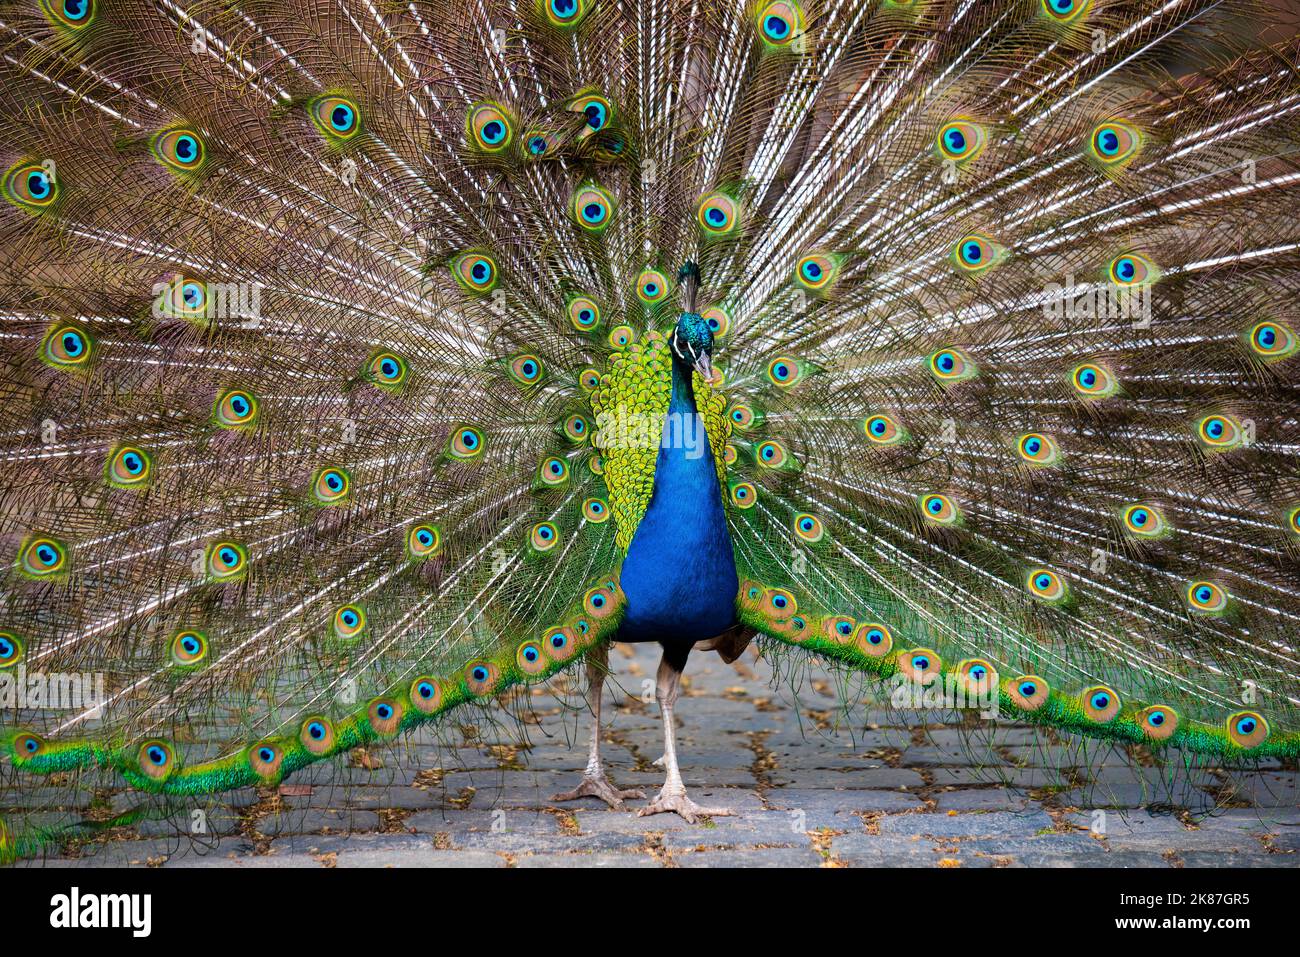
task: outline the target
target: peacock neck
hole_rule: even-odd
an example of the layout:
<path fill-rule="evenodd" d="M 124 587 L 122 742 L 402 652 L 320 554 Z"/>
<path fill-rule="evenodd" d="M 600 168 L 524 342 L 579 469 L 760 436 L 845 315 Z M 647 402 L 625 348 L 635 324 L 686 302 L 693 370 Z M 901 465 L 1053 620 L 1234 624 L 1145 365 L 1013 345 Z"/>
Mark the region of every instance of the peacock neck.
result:
<path fill-rule="evenodd" d="M 669 407 L 669 414 L 676 413 L 679 415 L 695 414 L 697 410 L 693 382 L 693 370 L 680 359 L 674 355 L 672 361 L 672 368 L 671 393 Z"/>

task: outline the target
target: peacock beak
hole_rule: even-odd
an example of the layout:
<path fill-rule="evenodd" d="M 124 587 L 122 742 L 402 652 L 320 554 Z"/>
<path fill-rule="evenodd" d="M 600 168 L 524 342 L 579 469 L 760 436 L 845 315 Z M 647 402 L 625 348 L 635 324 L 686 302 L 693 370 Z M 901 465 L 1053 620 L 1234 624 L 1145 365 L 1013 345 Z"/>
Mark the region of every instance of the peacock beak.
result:
<path fill-rule="evenodd" d="M 701 353 L 695 360 L 693 364 L 696 371 L 708 382 L 712 382 L 714 374 L 710 356 L 706 353 Z"/>

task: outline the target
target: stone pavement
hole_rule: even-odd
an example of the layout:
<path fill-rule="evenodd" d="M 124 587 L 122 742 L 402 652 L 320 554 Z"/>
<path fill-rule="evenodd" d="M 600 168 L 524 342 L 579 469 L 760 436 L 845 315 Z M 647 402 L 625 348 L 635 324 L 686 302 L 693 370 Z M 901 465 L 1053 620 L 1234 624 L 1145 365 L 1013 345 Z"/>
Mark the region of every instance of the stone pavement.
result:
<path fill-rule="evenodd" d="M 697 802 L 729 805 L 739 813 L 690 826 L 672 814 L 640 818 L 590 799 L 561 805 L 549 803 L 550 794 L 573 787 L 585 760 L 588 717 L 578 705 L 579 676 L 566 676 L 517 696 L 531 711 L 523 748 L 514 725 L 494 726 L 491 712 L 460 713 L 439 738 L 423 734 L 324 768 L 310 768 L 275 791 L 244 792 L 112 833 L 110 839 L 26 866 L 286 867 L 444 866 L 453 867 L 755 867 L 886 866 L 953 867 L 1201 866 L 1294 867 L 1300 864 L 1300 819 L 1296 771 L 1275 765 L 1232 774 L 1210 768 L 1171 785 L 1139 750 L 1131 757 L 1105 746 L 1084 758 L 1078 745 L 1024 726 L 968 722 L 968 734 L 925 715 L 872 707 L 847 714 L 837 708 L 838 677 L 813 668 L 774 688 L 771 667 L 751 652 L 730 667 L 711 654 L 692 656 L 678 713 L 683 776 Z M 617 646 L 610 658 L 615 677 L 606 684 L 607 764 L 617 785 L 642 787 L 652 796 L 659 785 L 660 725 L 652 689 L 658 646 Z M 133 797 L 117 793 L 112 802 L 124 809 Z"/>

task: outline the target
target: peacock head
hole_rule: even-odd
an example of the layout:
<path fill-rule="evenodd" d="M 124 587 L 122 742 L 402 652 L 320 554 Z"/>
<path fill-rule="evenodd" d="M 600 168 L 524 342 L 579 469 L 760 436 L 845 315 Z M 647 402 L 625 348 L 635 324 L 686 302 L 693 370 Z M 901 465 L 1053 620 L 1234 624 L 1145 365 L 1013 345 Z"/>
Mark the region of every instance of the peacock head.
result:
<path fill-rule="evenodd" d="M 673 333 L 671 344 L 674 355 L 681 361 L 692 366 L 707 381 L 712 379 L 713 375 L 711 356 L 713 349 L 713 334 L 707 321 L 699 314 L 692 312 L 683 312 L 680 317 Z"/>

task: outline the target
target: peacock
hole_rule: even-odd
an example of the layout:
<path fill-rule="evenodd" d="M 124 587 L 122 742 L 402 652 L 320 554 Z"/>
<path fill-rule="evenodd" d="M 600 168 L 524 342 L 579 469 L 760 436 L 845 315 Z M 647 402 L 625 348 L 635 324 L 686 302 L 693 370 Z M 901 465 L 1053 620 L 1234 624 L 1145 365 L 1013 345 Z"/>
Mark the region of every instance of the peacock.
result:
<path fill-rule="evenodd" d="M 658 642 L 664 785 L 638 812 L 696 819 L 731 812 L 691 801 L 679 770 L 674 711 L 690 652 L 789 654 L 889 688 L 981 701 L 998 715 L 1179 765 L 1300 758 L 1300 358 L 1300 43 L 1258 31 L 1278 15 L 1243 0 L 5 0 L 0 17 L 0 351 L 4 365 L 0 427 L 0 742 L 5 776 L 36 797 L 0 827 L 0 857 L 29 856 L 79 823 L 60 796 L 96 780 L 179 804 L 237 788 L 274 787 L 294 773 L 475 708 L 508 715 L 519 687 L 585 666 L 590 760 L 567 800 L 592 797 L 621 809 L 644 793 L 613 784 L 601 760 L 601 695 L 612 642 Z"/>

